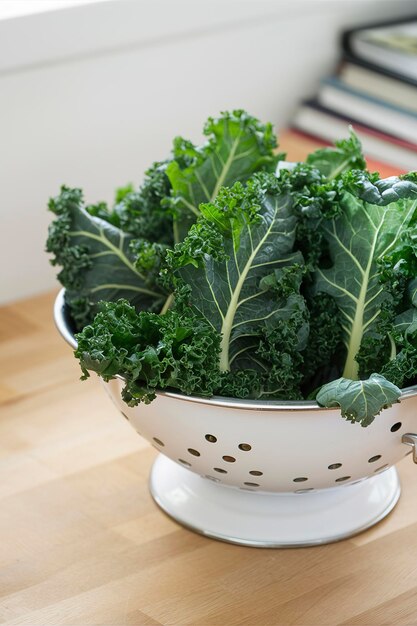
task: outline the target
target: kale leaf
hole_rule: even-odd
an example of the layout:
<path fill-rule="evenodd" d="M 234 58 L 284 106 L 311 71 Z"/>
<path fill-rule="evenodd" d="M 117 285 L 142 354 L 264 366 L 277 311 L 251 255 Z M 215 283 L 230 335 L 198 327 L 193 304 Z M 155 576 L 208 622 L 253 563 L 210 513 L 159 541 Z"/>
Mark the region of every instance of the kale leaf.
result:
<path fill-rule="evenodd" d="M 63 186 L 59 196 L 49 201 L 49 208 L 57 217 L 50 225 L 46 249 L 53 254 L 52 264 L 63 266 L 58 277 L 66 289 L 65 299 L 70 309 L 72 317 L 78 329 L 92 320 L 98 309 L 98 302 L 102 300 L 115 300 L 122 297 L 127 298 L 137 309 L 160 310 L 168 296 L 158 285 L 150 283 L 147 276 L 138 268 L 136 256 L 130 251 L 135 239 L 107 221 L 90 213 L 84 208 L 81 190 L 68 188 Z"/>
<path fill-rule="evenodd" d="M 343 214 L 322 224 L 322 231 L 327 242 L 333 264 L 330 268 L 316 270 L 315 287 L 316 293 L 327 293 L 335 298 L 343 318 L 342 326 L 346 355 L 343 376 L 354 380 L 358 378 L 359 364 L 356 359 L 363 340 L 375 330 L 385 311 L 392 314 L 392 320 L 395 316 L 395 301 L 386 284 L 381 281 L 379 266 L 395 249 L 402 236 L 414 225 L 417 205 L 417 185 L 395 178 L 372 182 L 363 172 L 355 176 L 351 172 L 345 179 L 345 185 L 354 192 L 346 191 L 341 199 Z"/>
<path fill-rule="evenodd" d="M 393 403 L 397 402 L 401 394 L 401 390 L 382 376 L 378 374 L 373 374 L 366 380 L 351 380 L 343 377 L 333 381 L 323 386 L 318 393 L 316 398 L 319 403 L 327 407 L 341 407 L 341 416 L 352 422 L 358 422 L 364 427 L 368 426 L 381 411 L 382 409 L 390 407 Z"/>
<path fill-rule="evenodd" d="M 180 314 L 176 311 L 169 311 L 163 315 L 147 312 L 138 312 L 125 300 L 121 299 L 117 302 L 103 303 L 92 324 L 85 327 L 76 337 L 78 345 L 74 355 L 80 360 L 84 378 L 89 377 L 89 370 L 95 372 L 107 382 L 118 375 L 123 377 L 125 382 L 122 397 L 129 406 L 133 406 L 141 402 L 148 403 L 155 398 L 155 390 L 167 389 L 177 390 L 183 393 L 210 396 L 220 384 L 221 374 L 218 368 L 218 358 L 220 337 L 206 321 L 196 316 L 190 311 L 186 314 Z"/>
<path fill-rule="evenodd" d="M 334 219 L 323 222 L 321 228 L 328 246 L 332 263 L 331 267 L 317 269 L 315 276 L 315 290 L 317 298 L 322 293 L 327 293 L 335 299 L 342 318 L 341 328 L 345 352 L 342 382 L 338 384 L 334 381 L 321 390 L 317 398 L 321 402 L 338 399 L 341 407 L 348 399 L 350 411 L 357 421 L 369 422 L 369 408 L 365 411 L 363 399 L 369 397 L 372 410 L 376 409 L 378 397 L 382 403 L 376 413 L 386 404 L 381 388 L 386 392 L 390 387 L 388 380 L 382 381 L 380 375 L 377 381 L 372 371 L 389 373 L 388 361 L 396 357 L 395 336 L 390 332 L 403 305 L 406 282 L 398 279 L 398 270 L 389 272 L 390 260 L 396 258 L 396 248 L 403 245 L 403 240 L 411 237 L 410 231 L 415 230 L 417 201 L 417 184 L 394 177 L 383 180 L 377 180 L 363 172 L 352 172 L 343 177 L 343 193 L 339 199 L 343 213 Z M 356 381 L 370 375 L 366 385 L 363 380 L 362 392 L 357 397 L 357 406 L 351 404 L 353 387 L 344 380 Z M 326 393 L 330 387 L 331 395 Z"/>
<path fill-rule="evenodd" d="M 232 373 L 225 380 L 226 389 L 231 389 L 234 371 L 251 370 L 258 373 L 256 391 L 252 389 L 251 397 L 271 394 L 275 397 L 300 397 L 299 387 L 302 376 L 300 369 L 300 354 L 306 344 L 308 336 L 308 315 L 304 299 L 300 293 L 304 262 L 302 256 L 294 250 L 296 220 L 287 179 L 282 185 L 272 174 L 258 174 L 244 186 L 238 182 L 231 189 L 222 188 L 214 202 L 200 205 L 202 216 L 191 228 L 188 236 L 168 254 L 169 267 L 190 289 L 190 298 L 193 308 L 212 325 L 221 337 L 219 363 L 220 371 Z M 238 387 L 243 379 L 239 378 Z"/>
<path fill-rule="evenodd" d="M 116 190 L 114 207 L 110 208 L 105 202 L 85 206 L 86 211 L 92 216 L 101 218 L 126 233 L 140 239 L 144 239 L 151 243 L 155 242 L 169 244 L 173 244 L 173 222 L 171 213 L 162 207 L 163 202 L 170 194 L 171 186 L 165 172 L 168 161 L 156 162 L 145 172 L 144 182 L 138 191 L 130 184 Z"/>
<path fill-rule="evenodd" d="M 167 162 L 156 162 L 145 172 L 145 179 L 140 189 L 136 191 L 132 189 L 118 198 L 112 214 L 117 220 L 117 225 L 125 232 L 131 234 L 136 238 L 144 239 L 151 243 L 173 244 L 173 218 L 169 211 L 163 208 L 163 202 L 170 194 L 171 186 L 166 173 Z"/>
<path fill-rule="evenodd" d="M 53 253 L 52 265 L 62 265 L 58 278 L 66 289 L 66 300 L 78 329 L 93 319 L 99 300 L 127 299 L 138 309 L 157 311 L 165 302 L 164 311 L 172 301 L 158 284 L 157 276 L 167 248 L 184 238 L 189 228 L 200 214 L 199 203 L 216 196 L 221 185 L 247 179 L 254 172 L 274 168 L 278 157 L 272 154 L 277 142 L 271 127 L 240 110 L 222 114 L 218 119 L 209 118 L 203 131 L 208 140 L 200 148 L 181 138 L 174 139 L 172 154 L 167 160 L 155 163 L 147 170 L 142 186 L 136 191 L 131 184 L 117 190 L 114 208 L 109 208 L 105 202 L 83 206 L 81 190 L 63 187 L 60 196 L 50 200 L 49 208 L 58 218 L 50 225 L 46 251 Z"/>
<path fill-rule="evenodd" d="M 329 181 L 334 179 L 345 172 L 351 170 L 366 170 L 366 162 L 363 156 L 361 143 L 350 126 L 350 138 L 336 141 L 334 147 L 326 147 L 318 150 L 307 156 L 306 161 L 307 164 L 319 170 L 324 177 Z"/>
<path fill-rule="evenodd" d="M 236 181 L 244 182 L 254 173 L 263 170 L 273 172 L 279 157 L 274 155 L 273 151 L 277 144 L 271 124 L 264 124 L 241 109 L 224 113 L 217 119 L 209 118 L 204 128 L 204 135 L 208 138 L 206 143 L 200 147 L 196 147 L 189 141 L 178 136 L 174 142 L 173 159 L 167 166 L 166 173 L 172 187 L 171 196 L 165 203 L 176 214 L 175 227 L 175 242 L 183 241 L 191 225 L 200 215 L 200 204 L 214 201 L 222 186 L 232 186 Z"/>

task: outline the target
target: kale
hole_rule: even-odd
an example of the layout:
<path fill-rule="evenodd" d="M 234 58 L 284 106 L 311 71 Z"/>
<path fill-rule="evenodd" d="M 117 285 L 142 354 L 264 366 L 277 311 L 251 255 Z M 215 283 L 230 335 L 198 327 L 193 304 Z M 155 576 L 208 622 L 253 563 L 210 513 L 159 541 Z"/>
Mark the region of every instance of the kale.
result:
<path fill-rule="evenodd" d="M 265 125 L 245 111 L 224 112 L 218 119 L 209 118 L 203 131 L 208 140 L 200 147 L 194 146 L 190 141 L 177 137 L 173 143 L 172 153 L 168 159 L 155 163 L 147 170 L 143 184 L 137 191 L 130 184 L 116 191 L 115 204 L 111 209 L 105 202 L 84 206 L 81 190 L 62 187 L 60 196 L 50 200 L 49 209 L 57 216 L 50 226 L 46 249 L 54 255 L 50 263 L 63 267 L 57 276 L 66 290 L 66 301 L 78 329 L 93 320 L 99 300 L 109 301 L 124 297 L 138 310 L 165 311 L 172 301 L 157 277 L 167 248 L 185 237 L 190 227 L 200 216 L 199 204 L 216 196 L 222 185 L 238 181 L 246 181 L 255 171 L 274 170 L 278 157 L 272 153 L 277 143 L 270 124 Z"/>
<path fill-rule="evenodd" d="M 171 189 L 170 182 L 166 174 L 167 162 L 158 162 L 153 164 L 151 168 L 146 171 L 144 183 L 138 191 L 131 190 L 117 199 L 112 215 L 117 216 L 119 226 L 124 232 L 132 234 L 136 238 L 145 240 L 151 243 L 173 244 L 173 219 L 171 214 L 162 207 L 163 201 L 169 196 Z"/>
<path fill-rule="evenodd" d="M 134 239 L 109 222 L 85 209 L 81 190 L 68 188 L 63 185 L 60 195 L 50 200 L 49 208 L 58 218 L 50 224 L 46 250 L 54 254 L 51 264 L 63 266 L 57 277 L 66 288 L 65 299 L 70 308 L 71 314 L 78 329 L 91 321 L 98 310 L 98 303 L 102 300 L 115 300 L 126 297 L 137 309 L 160 310 L 168 296 L 163 289 L 142 272 L 131 250 Z"/>
<path fill-rule="evenodd" d="M 176 215 L 175 226 L 176 243 L 180 241 L 187 235 L 190 225 L 200 216 L 200 203 L 213 202 L 222 186 L 231 186 L 236 182 L 244 182 L 254 173 L 260 171 L 274 171 L 278 158 L 272 151 L 278 145 L 271 124 L 264 124 L 241 109 L 223 113 L 219 119 L 209 118 L 203 131 L 208 140 L 200 147 L 195 147 L 191 142 L 179 137 L 174 141 L 174 157 L 167 167 L 166 172 L 172 186 L 172 193 L 165 203 Z"/>
<path fill-rule="evenodd" d="M 49 202 L 56 218 L 50 227 L 47 249 L 54 254 L 53 263 L 62 267 L 59 277 L 66 288 L 66 298 L 78 328 L 88 323 L 77 336 L 77 352 L 84 378 L 93 370 L 106 381 L 119 375 L 126 381 L 122 396 L 130 406 L 152 400 L 158 390 L 172 390 L 193 395 L 285 400 L 316 399 L 322 406 L 340 407 L 343 418 L 367 427 L 381 410 L 397 401 L 403 388 L 417 381 L 417 173 L 384 179 L 366 171 L 360 144 L 355 135 L 309 155 L 304 163 L 280 162 L 276 173 L 275 139 L 270 124 L 263 124 L 243 111 L 234 111 L 209 120 L 205 128 L 206 143 L 198 147 L 184 138 L 175 139 L 171 158 L 153 165 L 139 191 L 128 186 L 119 190 L 112 210 L 103 203 L 84 207 L 81 190 L 63 187 L 59 196 Z"/>
<path fill-rule="evenodd" d="M 117 302 L 103 303 L 92 324 L 85 327 L 76 337 L 78 345 L 75 354 L 80 361 L 84 378 L 89 377 L 89 370 L 94 371 L 106 381 L 117 375 L 124 377 L 125 383 L 122 395 L 128 405 L 133 406 L 141 402 L 148 403 L 155 398 L 155 391 L 162 389 L 177 390 L 187 394 L 210 396 L 219 386 L 221 374 L 218 368 L 218 360 L 220 337 L 207 322 L 194 315 L 191 310 L 186 314 L 171 310 L 163 315 L 147 312 L 138 312 L 125 300 L 121 299 Z"/>
<path fill-rule="evenodd" d="M 400 364 L 397 342 L 410 330 L 407 324 L 402 334 L 395 330 L 396 318 L 403 310 L 407 283 L 406 278 L 415 262 L 415 258 L 406 259 L 398 265 L 398 251 L 403 249 L 404 243 L 412 240 L 415 231 L 417 207 L 417 184 L 394 177 L 380 180 L 362 171 L 350 171 L 343 175 L 341 182 L 343 193 L 340 197 L 341 214 L 332 220 L 324 221 L 321 226 L 324 237 L 328 244 L 332 263 L 331 267 L 323 269 L 319 267 L 315 274 L 315 291 L 318 297 L 323 293 L 331 295 L 335 300 L 342 318 L 341 327 L 345 351 L 343 372 L 340 381 L 331 381 L 321 389 L 316 399 L 327 406 L 340 405 L 344 416 L 367 425 L 372 421 L 369 410 L 376 415 L 383 406 L 387 406 L 401 394 L 399 389 L 394 390 L 389 380 L 374 373 L 382 372 L 400 381 L 399 369 L 404 373 L 402 380 L 411 378 L 412 371 L 404 372 L 404 364 Z M 360 387 L 351 383 L 369 377 Z M 366 412 L 364 407 L 367 399 L 369 403 Z M 389 363 L 396 358 L 396 365 Z M 357 402 L 355 406 L 355 391 Z"/>

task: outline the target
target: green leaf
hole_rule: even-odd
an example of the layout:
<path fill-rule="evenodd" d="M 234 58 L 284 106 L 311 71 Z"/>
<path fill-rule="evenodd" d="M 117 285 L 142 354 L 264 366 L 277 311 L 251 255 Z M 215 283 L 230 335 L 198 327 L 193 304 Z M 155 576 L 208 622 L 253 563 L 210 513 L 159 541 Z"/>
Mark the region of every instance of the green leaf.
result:
<path fill-rule="evenodd" d="M 321 293 L 317 298 L 308 297 L 307 302 L 309 313 L 309 334 L 306 348 L 303 353 L 304 362 L 302 369 L 304 374 L 303 390 L 307 398 L 315 390 L 328 381 L 338 376 L 340 372 L 338 366 L 338 356 L 340 352 L 342 336 L 341 321 L 341 316 L 334 299 L 327 294 Z"/>
<path fill-rule="evenodd" d="M 168 210 L 162 206 L 164 201 L 170 195 L 171 185 L 166 173 L 166 166 L 168 161 L 154 163 L 146 172 L 144 180 L 139 190 L 134 190 L 129 186 L 116 191 L 116 204 L 110 216 L 110 221 L 119 227 L 125 232 L 130 234 L 137 238 L 144 238 L 150 242 L 162 243 L 171 245 L 173 241 L 173 221 L 172 216 Z"/>
<path fill-rule="evenodd" d="M 154 399 L 156 390 L 167 389 L 177 390 L 187 394 L 212 395 L 220 384 L 221 375 L 218 367 L 219 337 L 207 322 L 197 317 L 190 311 L 185 315 L 172 310 L 163 315 L 147 312 L 138 313 L 125 299 L 117 302 L 103 303 L 92 324 L 87 326 L 76 337 L 78 345 L 75 356 L 79 359 L 84 378 L 89 376 L 88 370 L 95 372 L 106 381 L 120 374 L 124 379 L 125 383 L 122 396 L 130 407 L 142 402 L 147 403 Z"/>
<path fill-rule="evenodd" d="M 381 411 L 382 409 L 390 407 L 395 402 L 397 402 L 401 394 L 401 390 L 382 376 L 378 374 L 372 374 L 368 380 L 351 380 L 343 377 L 333 381 L 323 386 L 318 393 L 316 397 L 318 403 L 323 406 L 328 407 L 340 407 L 342 416 L 349 421 L 359 423 L 363 426 L 368 426 Z"/>
<path fill-rule="evenodd" d="M 323 221 L 321 231 L 328 246 L 332 267 L 319 269 L 315 273 L 315 294 L 327 293 L 335 299 L 342 317 L 343 340 L 346 350 L 346 358 L 343 373 L 344 378 L 356 380 L 359 376 L 359 365 L 356 359 L 364 339 L 378 331 L 378 325 L 382 320 L 389 324 L 395 314 L 393 293 L 381 279 L 380 267 L 386 257 L 390 255 L 401 242 L 402 237 L 412 223 L 417 205 L 417 185 L 394 177 L 386 180 L 374 182 L 361 173 L 354 175 L 348 173 L 345 183 L 354 193 L 346 192 L 341 196 L 342 215 L 332 220 Z"/>
<path fill-rule="evenodd" d="M 230 186 L 239 181 L 245 181 L 255 172 L 262 170 L 273 171 L 277 160 L 272 151 L 276 146 L 276 138 L 270 124 L 263 124 L 242 110 L 237 110 L 230 113 L 226 112 L 218 119 L 209 118 L 203 132 L 208 138 L 208 142 L 198 149 L 189 142 L 177 137 L 174 144 L 174 160 L 167 165 L 166 174 L 172 186 L 170 205 L 177 215 L 176 228 L 176 241 L 181 241 L 187 233 L 190 226 L 200 215 L 200 204 L 213 202 L 222 186 Z"/>
<path fill-rule="evenodd" d="M 115 202 L 118 203 L 122 202 L 130 193 L 134 192 L 134 187 L 132 183 L 129 183 L 123 187 L 120 187 L 116 189 L 115 196 Z"/>
<path fill-rule="evenodd" d="M 409 180 L 394 176 L 389 177 L 385 179 L 379 179 L 377 174 L 371 174 L 368 172 L 350 171 L 345 174 L 340 182 L 341 187 L 350 191 L 355 196 L 359 198 L 364 202 L 381 206 L 386 206 L 392 203 L 398 202 L 402 199 L 416 199 L 417 195 L 417 184 Z"/>
<path fill-rule="evenodd" d="M 402 388 L 415 384 L 417 377 L 417 308 L 413 307 L 398 315 L 395 319 L 390 336 L 392 349 L 389 361 L 381 368 L 380 373 L 393 383 Z"/>
<path fill-rule="evenodd" d="M 414 329 L 417 322 L 417 308 L 408 309 L 397 316 L 396 317 L 393 324 L 393 332 L 398 338 L 398 335 L 406 336 L 410 331 Z"/>
<path fill-rule="evenodd" d="M 212 211 L 205 211 L 206 218 L 202 218 L 193 226 L 184 242 L 176 247 L 170 260 L 178 275 L 191 288 L 190 299 L 191 304 L 221 335 L 220 369 L 225 372 L 241 368 L 259 370 L 265 375 L 269 374 L 272 365 L 264 359 L 271 352 L 291 355 L 299 352 L 305 347 L 308 331 L 304 298 L 299 293 L 302 275 L 303 260 L 300 254 L 293 251 L 296 219 L 293 213 L 291 197 L 286 187 L 280 189 L 274 176 L 265 174 L 263 178 L 250 181 L 246 189 L 240 188 L 243 195 L 238 207 L 234 202 L 239 188 L 224 189 L 213 204 Z M 209 238 L 205 235 L 199 243 L 199 228 L 203 225 L 214 233 L 220 238 L 210 251 L 205 247 Z M 209 222 L 210 217 L 223 214 L 224 220 Z M 200 255 L 188 253 L 200 249 Z M 269 189 L 266 183 L 269 175 L 271 183 Z"/>
<path fill-rule="evenodd" d="M 350 126 L 350 137 L 336 142 L 334 147 L 328 147 L 322 148 L 307 156 L 306 163 L 318 169 L 328 181 L 334 179 L 350 169 L 366 169 L 366 163 L 362 153 L 362 145 Z"/>
<path fill-rule="evenodd" d="M 399 351 L 394 358 L 381 368 L 381 375 L 382 375 L 400 388 L 404 388 L 410 386 L 415 385 L 417 377 L 417 346 L 409 343 Z"/>
<path fill-rule="evenodd" d="M 53 253 L 52 265 L 62 265 L 58 278 L 66 289 L 66 300 L 78 328 L 89 322 L 97 311 L 97 303 L 102 300 L 109 301 L 124 297 L 139 309 L 152 310 L 160 310 L 167 296 L 156 286 L 148 283 L 145 275 L 135 266 L 135 258 L 130 249 L 134 238 L 106 221 L 87 212 L 83 206 L 81 190 L 62 187 L 60 195 L 50 200 L 49 208 L 58 217 L 50 225 L 46 251 Z"/>
<path fill-rule="evenodd" d="M 101 218 L 116 227 L 137 238 L 143 238 L 151 242 L 173 244 L 173 224 L 172 213 L 162 206 L 163 202 L 170 195 L 171 185 L 165 173 L 166 164 L 168 161 L 154 163 L 145 173 L 145 177 L 141 187 L 136 191 L 131 183 L 115 191 L 115 205 L 112 209 L 103 202 L 85 206 L 85 210 L 92 216 Z"/>

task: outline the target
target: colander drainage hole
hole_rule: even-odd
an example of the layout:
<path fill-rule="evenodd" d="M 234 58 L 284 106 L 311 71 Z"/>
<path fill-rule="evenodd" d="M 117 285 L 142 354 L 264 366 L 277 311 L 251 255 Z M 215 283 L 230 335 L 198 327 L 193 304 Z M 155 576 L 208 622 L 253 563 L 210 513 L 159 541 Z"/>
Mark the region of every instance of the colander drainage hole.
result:
<path fill-rule="evenodd" d="M 306 488 L 304 489 L 300 489 L 295 491 L 294 493 L 299 494 L 305 493 L 309 492 L 314 491 L 314 488 Z"/>
<path fill-rule="evenodd" d="M 342 463 L 333 463 L 328 466 L 328 469 L 331 470 L 340 469 L 338 468 L 342 467 Z"/>
<path fill-rule="evenodd" d="M 249 474 L 253 475 L 254 476 L 262 476 L 264 472 L 256 470 L 252 470 L 248 472 L 250 473 Z"/>
<path fill-rule="evenodd" d="M 244 482 L 244 485 L 251 487 L 259 487 L 260 485 L 258 483 L 250 482 Z"/>
<path fill-rule="evenodd" d="M 213 470 L 219 473 L 225 474 L 229 473 L 227 471 L 221 468 L 214 467 Z"/>
<path fill-rule="evenodd" d="M 206 440 L 211 443 L 215 443 L 217 442 L 217 438 L 214 435 L 210 434 L 206 434 L 205 437 Z"/>
<path fill-rule="evenodd" d="M 182 459 L 178 459 L 178 462 L 187 467 L 191 467 L 191 464 L 188 462 Z"/>
<path fill-rule="evenodd" d="M 303 482 L 308 480 L 308 478 L 306 477 L 297 477 L 293 479 L 293 482 Z"/>
<path fill-rule="evenodd" d="M 401 428 L 402 424 L 401 422 L 398 422 L 394 424 L 390 429 L 391 432 L 395 432 L 399 430 Z"/>
<path fill-rule="evenodd" d="M 246 443 L 240 443 L 238 446 L 239 449 L 243 451 L 249 451 L 253 448 L 252 447 L 250 444 Z"/>
<path fill-rule="evenodd" d="M 368 463 L 372 463 L 375 462 L 380 459 L 382 455 L 378 454 L 379 455 L 372 456 L 372 457 L 368 459 Z"/>
<path fill-rule="evenodd" d="M 221 458 L 225 461 L 231 463 L 233 463 L 237 460 L 233 457 L 228 455 L 225 455 Z"/>
<path fill-rule="evenodd" d="M 334 481 L 336 482 L 342 482 L 350 479 L 352 477 L 350 476 L 342 476 L 344 477 L 339 477 L 339 478 Z"/>
<path fill-rule="evenodd" d="M 194 456 L 198 457 L 200 456 L 200 452 L 194 449 L 190 448 L 188 448 L 188 452 Z"/>
<path fill-rule="evenodd" d="M 165 444 L 159 439 L 155 437 L 153 437 L 153 441 L 158 445 L 164 447 Z"/>

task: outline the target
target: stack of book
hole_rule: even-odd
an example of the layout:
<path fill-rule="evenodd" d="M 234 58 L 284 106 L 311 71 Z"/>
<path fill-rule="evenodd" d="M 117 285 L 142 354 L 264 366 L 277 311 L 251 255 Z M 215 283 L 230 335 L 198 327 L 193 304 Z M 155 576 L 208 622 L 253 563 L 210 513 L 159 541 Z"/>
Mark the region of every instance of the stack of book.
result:
<path fill-rule="evenodd" d="M 292 122 L 291 134 L 302 135 L 325 144 L 347 136 L 350 124 L 360 138 L 370 169 L 378 170 L 383 175 L 391 175 L 417 169 L 417 16 L 395 23 L 374 25 L 347 31 L 342 36 L 343 57 L 336 74 L 322 81 L 316 97 L 304 102 L 298 109 Z"/>

